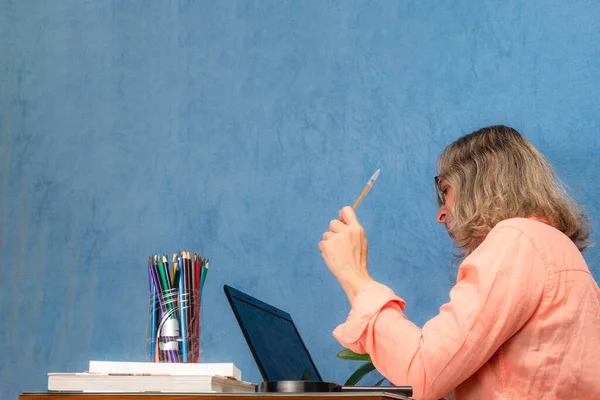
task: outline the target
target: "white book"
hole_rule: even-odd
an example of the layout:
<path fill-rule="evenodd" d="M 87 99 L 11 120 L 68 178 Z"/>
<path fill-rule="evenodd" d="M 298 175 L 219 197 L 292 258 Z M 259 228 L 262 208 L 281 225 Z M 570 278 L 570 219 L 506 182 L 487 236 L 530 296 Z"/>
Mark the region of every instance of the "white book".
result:
<path fill-rule="evenodd" d="M 89 373 L 138 374 L 151 374 L 204 375 L 208 376 L 215 375 L 234 378 L 241 381 L 242 377 L 241 371 L 232 363 L 165 363 L 143 362 L 96 361 L 89 361 Z"/>
<path fill-rule="evenodd" d="M 76 373 L 48 373 L 48 391 L 55 392 L 125 393 L 142 392 L 183 393 L 251 393 L 256 392 L 256 385 L 254 384 L 220 376 L 213 375 L 209 376 L 181 375 L 131 374 Z"/>

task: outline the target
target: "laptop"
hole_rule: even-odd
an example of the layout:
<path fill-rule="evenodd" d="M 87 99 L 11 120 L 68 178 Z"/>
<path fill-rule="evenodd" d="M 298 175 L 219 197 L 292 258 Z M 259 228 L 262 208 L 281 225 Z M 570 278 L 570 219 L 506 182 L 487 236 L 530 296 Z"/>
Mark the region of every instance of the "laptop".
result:
<path fill-rule="evenodd" d="M 324 391 L 369 391 L 390 392 L 408 396 L 412 396 L 412 386 L 353 386 L 349 387 L 323 382 L 322 377 L 309 352 L 290 314 L 230 286 L 224 284 L 224 291 L 245 339 L 249 347 L 265 383 L 274 383 L 275 388 L 297 388 L 301 386 L 290 384 L 294 382 L 303 383 L 313 382 L 317 385 L 312 388 L 299 391 L 323 391 L 317 388 L 329 387 L 334 389 Z M 283 381 L 287 382 L 284 386 L 275 384 Z"/>

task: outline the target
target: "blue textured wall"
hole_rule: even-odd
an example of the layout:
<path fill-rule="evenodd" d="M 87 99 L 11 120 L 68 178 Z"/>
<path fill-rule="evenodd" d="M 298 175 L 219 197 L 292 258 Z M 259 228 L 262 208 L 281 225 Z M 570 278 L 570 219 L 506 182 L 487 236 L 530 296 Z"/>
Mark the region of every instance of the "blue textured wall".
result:
<path fill-rule="evenodd" d="M 90 359 L 143 360 L 147 297 L 146 257 L 153 252 L 171 252 L 182 246 L 211 258 L 204 309 L 203 351 L 204 361 L 235 361 L 247 379 L 259 383 L 261 379 L 220 287 L 227 283 L 291 312 L 326 380 L 342 382 L 357 365 L 334 358 L 340 347 L 331 336 L 332 329 L 345 319 L 348 308 L 345 296 L 323 264 L 316 244 L 341 207 L 353 202 L 374 170 L 381 167 L 380 179 L 358 210 L 369 236 L 371 275 L 392 287 L 408 301 L 408 316 L 421 325 L 448 299 L 451 242 L 434 220 L 436 211 L 432 186 L 436 155 L 455 138 L 487 124 L 504 123 L 519 129 L 551 159 L 559 174 L 590 213 L 595 231 L 600 228 L 599 179 L 600 6 L 594 0 L 567 6 L 564 1 L 531 2 L 411 1 L 62 1 L 0 0 L 0 398 L 14 398 L 21 391 L 46 389 L 48 371 L 83 371 Z M 596 247 L 585 254 L 596 277 L 600 276 L 600 252 Z"/>

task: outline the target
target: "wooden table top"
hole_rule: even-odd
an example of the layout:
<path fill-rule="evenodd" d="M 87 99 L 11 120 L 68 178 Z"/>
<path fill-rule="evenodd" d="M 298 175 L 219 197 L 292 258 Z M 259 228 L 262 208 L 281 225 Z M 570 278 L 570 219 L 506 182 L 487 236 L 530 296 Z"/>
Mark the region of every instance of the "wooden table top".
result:
<path fill-rule="evenodd" d="M 350 398 L 361 400 L 396 400 L 411 399 L 408 397 L 391 393 L 387 393 L 383 392 L 355 393 L 357 392 L 347 393 L 342 392 L 324 393 L 268 393 L 264 392 L 258 393 L 147 393 L 78 393 L 56 392 L 30 392 L 22 393 L 18 400 L 114 400 L 118 399 L 131 400 L 258 400 L 257 398 L 268 400 L 331 400 L 335 399 L 344 400 L 350 400 Z"/>

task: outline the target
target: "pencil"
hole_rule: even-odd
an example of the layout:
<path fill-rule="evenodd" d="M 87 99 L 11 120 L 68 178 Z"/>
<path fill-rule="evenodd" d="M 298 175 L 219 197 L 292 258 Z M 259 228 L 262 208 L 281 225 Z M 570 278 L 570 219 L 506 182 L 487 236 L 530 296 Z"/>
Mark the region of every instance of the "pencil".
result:
<path fill-rule="evenodd" d="M 178 256 L 180 268 L 179 282 L 179 286 L 180 322 L 181 352 L 182 362 L 187 362 L 188 360 L 187 344 L 186 339 L 187 335 L 186 312 L 187 302 L 185 290 L 185 283 L 187 271 L 185 265 L 185 252 L 180 252 Z"/>
<path fill-rule="evenodd" d="M 354 204 L 352 208 L 355 210 L 365 196 L 369 191 L 377 179 L 380 173 L 380 169 L 378 169 L 375 172 L 368 181 L 365 187 L 360 195 Z"/>

